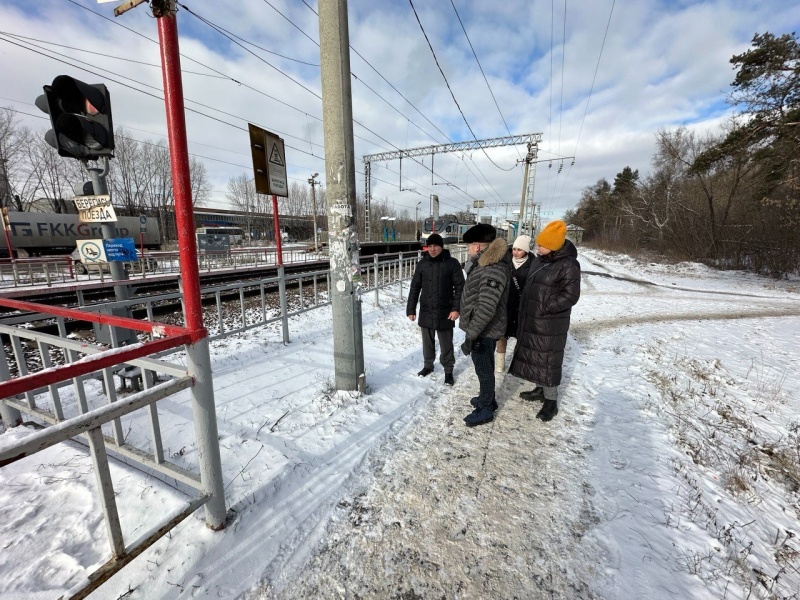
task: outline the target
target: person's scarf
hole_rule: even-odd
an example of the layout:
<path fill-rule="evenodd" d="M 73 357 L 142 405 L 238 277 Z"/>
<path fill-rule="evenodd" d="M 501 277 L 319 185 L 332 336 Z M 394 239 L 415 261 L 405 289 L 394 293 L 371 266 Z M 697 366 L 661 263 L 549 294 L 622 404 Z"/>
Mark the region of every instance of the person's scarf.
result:
<path fill-rule="evenodd" d="M 514 269 L 519 269 L 526 261 L 528 257 L 527 254 L 522 258 L 518 259 L 517 258 L 512 256 L 512 262 L 514 266 Z"/>

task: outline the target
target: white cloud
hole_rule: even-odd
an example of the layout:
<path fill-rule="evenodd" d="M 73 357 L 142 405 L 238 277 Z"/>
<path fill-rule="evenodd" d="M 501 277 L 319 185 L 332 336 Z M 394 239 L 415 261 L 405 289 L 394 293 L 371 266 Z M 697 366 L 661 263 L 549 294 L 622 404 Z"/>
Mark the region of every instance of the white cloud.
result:
<path fill-rule="evenodd" d="M 567 5 L 566 46 L 562 45 L 564 3 L 556 3 L 551 22 L 551 2 L 457 0 L 458 10 L 512 133 L 545 132 L 540 157 L 577 156 L 574 167 L 538 166 L 536 196 L 556 216 L 577 202 L 582 189 L 602 176 L 611 179 L 627 164 L 647 174 L 657 129 L 681 125 L 716 128 L 727 110 L 721 103 L 732 79 L 730 56 L 746 49 L 755 32 L 787 33 L 800 26 L 800 7 L 780 1 L 728 0 L 665 3 L 652 0 L 616 4 L 585 121 L 584 115 L 612 1 L 575 0 Z M 182 53 L 298 109 L 289 108 L 230 80 L 185 73 L 184 96 L 230 113 L 226 116 L 187 102 L 187 106 L 236 125 L 239 129 L 187 112 L 189 151 L 242 166 L 205 161 L 221 202 L 228 177 L 250 169 L 246 120 L 283 132 L 287 145 L 322 156 L 321 101 L 264 63 L 268 61 L 319 93 L 319 70 L 254 50 L 263 62 L 182 11 L 179 16 Z M 470 136 L 448 92 L 407 2 L 350 0 L 350 43 L 451 139 L 465 142 Z M 1 30 L 156 64 L 160 62 L 157 45 L 62 0 L 4 2 L 0 7 Z M 356 141 L 356 171 L 363 171 L 362 155 L 387 149 L 429 145 L 445 139 L 368 66 L 352 54 L 354 118 L 392 144 L 356 125 Z M 414 4 L 458 101 L 478 137 L 505 136 L 505 128 L 448 1 L 415 0 Z M 273 51 L 316 64 L 319 60 L 317 46 L 264 2 L 251 0 L 229 5 L 187 3 L 188 7 L 233 33 Z M 66 73 L 91 82 L 106 80 L 0 41 L 0 78 L 4 83 L 0 104 L 36 114 L 32 101 L 55 75 Z M 487 202 L 519 202 L 522 168 L 506 172 L 496 169 L 481 152 L 473 152 L 469 161 L 458 155 L 436 155 L 436 182 L 451 181 Z M 435 191 L 447 208 L 462 208 L 468 199 L 447 185 L 431 186 L 430 156 L 423 167 L 403 161 L 403 187 L 416 187 L 417 193 L 399 191 L 400 176 L 377 165 L 373 172 L 379 179 L 373 193 L 412 213 L 418 201 Z M 109 81 L 116 124 L 164 135 L 166 129 L 163 103 Z M 111 71 L 161 88 L 159 69 L 60 49 Z M 270 1 L 315 41 L 318 37 L 317 18 L 302 2 Z M 323 162 L 291 148 L 287 153 L 290 176 L 304 181 L 313 172 L 325 173 Z M 156 25 L 143 5 L 116 21 L 155 40 Z M 505 167 L 516 163 L 524 148 L 490 149 L 492 160 Z M 84 6 L 110 16 L 111 6 L 80 0 Z M 212 72 L 184 58 L 183 71 Z M 45 120 L 22 117 L 32 128 L 45 129 Z M 368 90 L 369 84 L 406 118 Z M 400 171 L 398 161 L 386 165 L 393 171 Z M 140 139 L 155 137 L 135 130 Z"/>

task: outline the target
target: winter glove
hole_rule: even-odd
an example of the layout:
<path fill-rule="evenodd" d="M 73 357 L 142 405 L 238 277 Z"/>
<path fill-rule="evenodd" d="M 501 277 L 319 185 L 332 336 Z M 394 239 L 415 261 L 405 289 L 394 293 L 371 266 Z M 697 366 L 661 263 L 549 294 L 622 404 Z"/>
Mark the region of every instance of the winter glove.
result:
<path fill-rule="evenodd" d="M 464 342 L 461 346 L 461 349 L 464 355 L 470 355 L 472 348 L 473 342 L 470 338 L 466 338 Z"/>

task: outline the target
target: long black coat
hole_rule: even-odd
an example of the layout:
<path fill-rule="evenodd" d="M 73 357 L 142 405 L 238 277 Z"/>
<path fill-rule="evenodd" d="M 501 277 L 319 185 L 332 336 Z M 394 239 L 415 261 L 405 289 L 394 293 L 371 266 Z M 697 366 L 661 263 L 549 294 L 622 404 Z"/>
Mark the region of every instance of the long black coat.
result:
<path fill-rule="evenodd" d="M 562 248 L 545 256 L 535 258 L 530 266 L 528 279 L 521 297 L 518 316 L 519 322 L 516 348 L 508 373 L 543 386 L 557 386 L 561 383 L 563 357 L 570 323 L 571 307 L 577 303 L 580 296 L 580 283 L 581 271 L 575 247 L 568 239 Z"/>
<path fill-rule="evenodd" d="M 507 305 L 507 318 L 506 337 L 517 337 L 518 321 L 518 315 L 521 293 L 525 286 L 534 255 L 532 253 L 528 253 L 524 262 L 519 268 L 515 268 L 513 262 L 513 255 L 509 250 L 509 265 L 511 269 L 511 277 L 509 285 L 509 293 Z"/>
<path fill-rule="evenodd" d="M 406 315 L 417 315 L 417 304 L 419 300 L 420 308 L 417 320 L 419 326 L 434 329 L 446 329 L 454 327 L 454 321 L 448 319 L 448 315 L 453 311 L 458 311 L 464 283 L 463 271 L 459 261 L 451 257 L 449 251 L 445 249 L 435 258 L 431 258 L 428 253 L 424 253 L 422 258 L 417 265 L 410 287 L 406 311 Z"/>

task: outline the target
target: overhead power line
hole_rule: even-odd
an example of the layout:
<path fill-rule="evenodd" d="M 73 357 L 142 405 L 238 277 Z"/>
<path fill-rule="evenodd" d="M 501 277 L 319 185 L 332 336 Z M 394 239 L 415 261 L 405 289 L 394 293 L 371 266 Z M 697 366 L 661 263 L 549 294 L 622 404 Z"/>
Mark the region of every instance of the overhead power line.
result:
<path fill-rule="evenodd" d="M 202 22 L 216 31 L 237 45 L 241 47 L 254 56 L 266 64 L 279 71 L 279 69 L 259 56 L 243 46 L 239 41 L 233 39 L 232 34 L 228 34 L 224 29 L 218 26 L 214 23 L 208 19 L 201 16 L 187 7 L 186 5 L 179 3 L 177 4 L 185 9 L 191 14 L 197 18 Z M 354 118 L 353 123 L 361 127 L 379 139 L 395 149 L 400 150 L 399 147 L 394 144 L 359 121 Z M 390 105 L 393 109 L 397 110 L 394 106 L 374 90 L 365 84 L 363 84 L 385 102 Z M 301 85 L 305 89 L 310 92 L 314 95 L 321 100 L 321 97 L 314 92 L 305 87 Z M 245 43 L 249 44 L 251 43 L 238 36 L 235 36 L 241 40 Z M 286 16 L 281 13 L 278 13 L 286 19 L 289 20 Z M 407 119 L 408 118 L 398 110 L 401 115 L 402 116 Z M 358 80 L 358 79 L 351 71 L 351 75 Z M 371 143 L 375 143 L 368 140 L 363 140 Z M 423 133 L 427 134 L 423 129 Z M 424 164 L 420 163 L 423 167 L 424 167 Z M 496 196 L 498 194 L 494 191 Z M 312 38 L 312 42 L 313 40 L 316 45 L 316 43 Z M 380 148 L 380 144 L 375 144 L 378 145 Z M 290 79 L 292 78 L 287 75 Z M 363 137 L 359 139 L 364 139 Z M 490 183 L 490 187 L 492 187 Z"/>
<path fill-rule="evenodd" d="M 512 135 L 507 123 L 487 78 L 470 39 L 463 22 L 453 0 L 450 0 L 452 6 L 473 54 L 492 98 L 498 111 L 508 134 Z M 517 149 L 518 155 L 522 158 L 518 148 Z"/>
<path fill-rule="evenodd" d="M 588 110 L 589 105 L 593 91 L 603 52 L 614 10 L 616 0 L 612 0 L 612 5 L 610 11 L 597 62 L 585 109 L 581 122 L 576 140 L 575 150 L 573 154 L 577 157 L 578 153 L 577 150 Z M 557 197 L 560 197 L 568 181 L 572 166 L 574 164 L 574 160 L 568 168 L 561 191 Z"/>
<path fill-rule="evenodd" d="M 457 100 L 448 80 L 439 62 L 435 52 L 417 12 L 413 4 L 413 0 L 408 0 L 413 12 L 434 59 L 436 65 L 445 82 L 447 88 L 456 106 L 473 138 L 477 141 L 477 137 L 469 123 Z M 509 171 L 517 167 L 515 165 L 507 169 L 496 164 L 484 149 L 483 152 L 491 163 L 497 168 L 505 171 Z"/>

